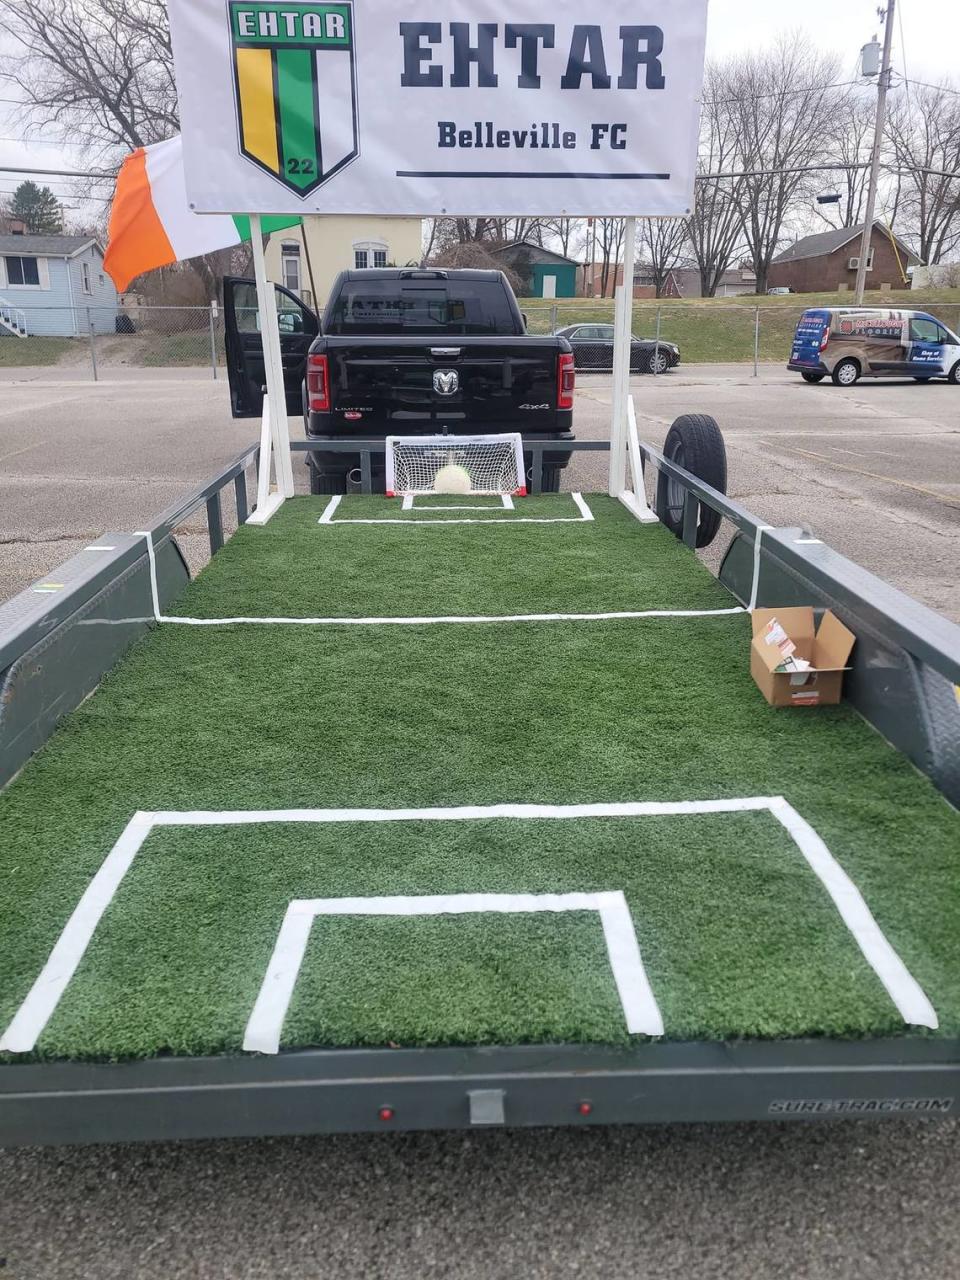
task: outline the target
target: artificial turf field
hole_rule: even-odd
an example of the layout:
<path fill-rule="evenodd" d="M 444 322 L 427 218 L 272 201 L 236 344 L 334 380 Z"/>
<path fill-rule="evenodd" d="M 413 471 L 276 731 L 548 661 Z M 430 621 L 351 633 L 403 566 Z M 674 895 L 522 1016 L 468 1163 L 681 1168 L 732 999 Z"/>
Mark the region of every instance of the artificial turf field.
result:
<path fill-rule="evenodd" d="M 16 1014 L 83 892 L 135 812 L 429 807 L 529 803 L 560 805 L 784 796 L 824 839 L 939 1016 L 939 1033 L 908 1027 L 786 829 L 767 811 L 606 818 L 177 825 L 152 829 L 113 897 L 32 1055 L 90 1059 L 238 1052 L 290 900 L 403 895 L 624 893 L 667 1039 L 958 1034 L 960 1025 L 960 815 L 849 708 L 772 710 L 748 677 L 749 620 L 741 613 L 696 617 L 420 625 L 160 625 L 141 641 L 0 798 L 0 1030 Z M 327 499 L 291 499 L 265 528 L 243 527 L 169 610 L 184 617 L 384 618 L 730 608 L 735 602 L 665 529 L 638 524 L 619 504 L 589 495 L 590 523 L 566 495 L 518 500 L 516 512 L 469 513 L 479 524 L 421 524 L 423 509 L 402 518 L 414 527 L 346 522 L 397 518 L 400 503 L 351 497 L 321 526 Z M 628 1043 L 624 1014 L 595 912 L 317 918 L 283 1025 L 282 1047 L 559 1042 Z"/>

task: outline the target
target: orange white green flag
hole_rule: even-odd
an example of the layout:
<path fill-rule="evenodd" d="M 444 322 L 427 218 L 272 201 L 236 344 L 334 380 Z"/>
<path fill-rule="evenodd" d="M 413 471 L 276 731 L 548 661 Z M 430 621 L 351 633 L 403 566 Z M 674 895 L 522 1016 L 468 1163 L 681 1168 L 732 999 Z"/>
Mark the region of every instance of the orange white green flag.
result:
<path fill-rule="evenodd" d="M 186 192 L 181 136 L 176 136 L 166 141 L 138 149 L 126 158 L 118 175 L 110 219 L 104 266 L 120 293 L 127 289 L 132 279 L 149 270 L 237 245 L 250 239 L 250 217 L 221 214 L 196 214 L 191 210 Z M 262 217 L 262 231 L 269 232 L 300 224 L 299 217 Z"/>

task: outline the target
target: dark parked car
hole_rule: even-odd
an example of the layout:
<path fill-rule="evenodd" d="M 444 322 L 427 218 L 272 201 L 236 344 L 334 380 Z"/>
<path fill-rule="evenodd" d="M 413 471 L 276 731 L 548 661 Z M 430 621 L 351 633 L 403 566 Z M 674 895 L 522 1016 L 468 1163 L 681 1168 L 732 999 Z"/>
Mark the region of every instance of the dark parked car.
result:
<path fill-rule="evenodd" d="M 586 323 L 572 325 L 556 330 L 556 334 L 567 339 L 574 350 L 576 369 L 612 370 L 614 325 Z M 633 337 L 631 344 L 631 373 L 664 373 L 680 363 L 680 347 L 666 341 Z"/>

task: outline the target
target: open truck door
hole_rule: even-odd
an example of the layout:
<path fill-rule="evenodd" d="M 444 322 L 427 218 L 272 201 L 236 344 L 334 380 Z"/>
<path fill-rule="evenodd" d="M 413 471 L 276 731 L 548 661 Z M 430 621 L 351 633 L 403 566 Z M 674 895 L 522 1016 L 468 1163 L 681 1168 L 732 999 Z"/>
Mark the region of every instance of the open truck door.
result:
<path fill-rule="evenodd" d="M 224 284 L 225 345 L 233 417 L 259 417 L 262 411 L 263 391 L 266 381 L 260 313 L 258 308 L 256 283 L 253 279 L 225 278 Z M 308 350 L 319 331 L 318 316 L 292 293 L 279 286 L 274 286 L 277 308 L 287 413 L 298 417 L 303 413 L 302 391 Z"/>

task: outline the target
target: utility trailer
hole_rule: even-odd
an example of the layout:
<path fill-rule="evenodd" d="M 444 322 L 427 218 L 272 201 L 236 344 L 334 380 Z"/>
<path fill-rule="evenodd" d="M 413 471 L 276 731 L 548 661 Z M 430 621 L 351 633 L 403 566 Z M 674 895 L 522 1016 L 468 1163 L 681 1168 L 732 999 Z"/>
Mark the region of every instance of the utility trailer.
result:
<path fill-rule="evenodd" d="M 258 465 L 257 445 L 141 533 L 109 533 L 0 609 L 0 871 L 0 1145 L 456 1127 L 951 1115 L 960 1074 L 960 630 L 796 528 L 771 528 L 661 450 L 636 441 L 658 522 L 637 520 L 644 506 L 593 494 L 541 494 L 536 440 L 530 497 L 390 500 L 369 491 L 376 442 L 350 441 L 361 452 L 362 494 L 289 499 L 265 526 L 247 526 L 247 473 Z M 749 608 L 759 605 L 831 608 L 858 637 L 843 706 L 810 710 L 768 708 L 748 676 Z M 205 510 L 212 559 L 192 583 L 175 531 Z M 695 552 L 721 517 L 734 533 L 715 578 Z M 232 493 L 239 530 L 225 539 L 223 497 Z M 580 456 L 607 443 L 574 442 Z"/>

